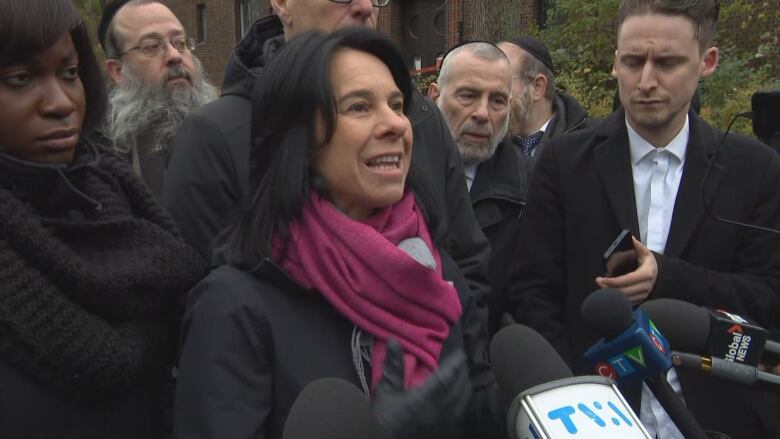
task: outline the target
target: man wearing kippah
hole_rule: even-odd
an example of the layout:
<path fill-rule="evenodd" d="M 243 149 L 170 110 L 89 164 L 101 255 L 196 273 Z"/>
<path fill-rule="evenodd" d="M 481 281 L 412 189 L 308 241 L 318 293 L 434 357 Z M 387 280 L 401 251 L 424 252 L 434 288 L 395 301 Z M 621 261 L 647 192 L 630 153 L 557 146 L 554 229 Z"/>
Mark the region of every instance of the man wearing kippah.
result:
<path fill-rule="evenodd" d="M 527 189 L 525 163 L 520 151 L 506 136 L 510 113 L 511 79 L 510 65 L 505 54 L 494 45 L 486 42 L 471 42 L 453 48 L 443 59 L 438 79 L 430 85 L 428 95 L 439 107 L 457 145 L 464 166 L 469 195 L 477 222 L 491 245 L 488 276 L 491 287 L 488 324 L 490 335 L 495 334 L 507 322 L 504 289 L 508 265 L 516 263 L 512 257 Z"/>
<path fill-rule="evenodd" d="M 106 69 L 114 84 L 109 96 L 109 108 L 103 133 L 111 142 L 115 150 L 128 159 L 154 196 L 161 197 L 167 152 L 182 121 L 193 111 L 218 97 L 216 88 L 207 81 L 200 62 L 192 53 L 195 47 L 195 40 L 187 36 L 184 28 L 172 11 L 159 0 L 113 0 L 106 5 L 98 27 L 98 38 L 106 56 Z"/>
<path fill-rule="evenodd" d="M 498 47 L 506 54 L 510 61 L 512 72 L 512 104 L 509 131 L 509 136 L 532 164 L 540 151 L 552 138 L 592 125 L 587 117 L 587 112 L 572 96 L 555 90 L 554 65 L 548 49 L 542 41 L 529 36 L 522 36 L 517 38 L 498 43 Z"/>

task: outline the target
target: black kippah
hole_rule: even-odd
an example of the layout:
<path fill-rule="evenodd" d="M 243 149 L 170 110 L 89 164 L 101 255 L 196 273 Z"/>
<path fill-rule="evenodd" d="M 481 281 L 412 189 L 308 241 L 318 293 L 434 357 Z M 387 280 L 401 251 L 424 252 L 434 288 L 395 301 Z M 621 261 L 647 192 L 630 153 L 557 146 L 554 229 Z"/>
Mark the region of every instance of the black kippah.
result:
<path fill-rule="evenodd" d="M 540 61 L 553 72 L 555 71 L 553 62 L 549 51 L 545 44 L 539 39 L 529 36 L 520 36 L 520 37 L 508 40 L 507 42 L 515 45 L 530 53 Z"/>
<path fill-rule="evenodd" d="M 112 0 L 104 7 L 102 16 L 97 29 L 98 40 L 104 52 L 106 52 L 105 42 L 106 34 L 109 26 L 117 12 L 126 4 L 132 0 Z"/>

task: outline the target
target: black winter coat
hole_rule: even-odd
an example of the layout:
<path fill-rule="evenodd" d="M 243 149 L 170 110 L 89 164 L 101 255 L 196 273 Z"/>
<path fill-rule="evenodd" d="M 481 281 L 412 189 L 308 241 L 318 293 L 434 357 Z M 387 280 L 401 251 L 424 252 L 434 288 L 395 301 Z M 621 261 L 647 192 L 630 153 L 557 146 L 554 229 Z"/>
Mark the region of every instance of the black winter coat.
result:
<path fill-rule="evenodd" d="M 361 387 L 351 348 L 353 324 L 339 313 L 318 293 L 300 286 L 270 260 L 265 260 L 250 273 L 225 265 L 216 269 L 189 293 L 183 327 L 183 344 L 174 414 L 174 438 L 214 438 L 225 439 L 280 438 L 291 406 L 302 389 L 310 382 L 323 377 L 341 378 Z M 442 348 L 441 358 L 458 349 L 464 350 L 468 357 L 474 395 L 472 419 L 466 420 L 462 438 L 479 438 L 504 437 L 505 416 L 499 400 L 493 374 L 486 357 L 487 334 L 484 316 L 453 262 L 445 252 L 441 252 L 445 278 L 453 280 L 462 303 L 463 313 L 460 322 L 453 327 Z M 370 370 L 365 373 L 370 382 Z"/>
<path fill-rule="evenodd" d="M 582 358 L 582 353 L 599 339 L 597 331 L 584 323 L 580 310 L 585 297 L 598 288 L 593 280 L 604 272 L 600 255 L 623 228 L 638 236 L 639 229 L 624 109 L 619 109 L 594 130 L 581 132 L 553 141 L 538 159 L 532 190 L 519 234 L 524 252 L 518 271 L 511 276 L 508 300 L 519 321 L 537 330 L 552 343 L 577 375 L 592 373 L 591 365 Z M 723 140 L 723 134 L 690 111 L 690 133 L 680 185 L 676 197 L 670 230 L 663 255 L 654 253 L 658 267 L 655 285 L 647 299 L 672 298 L 711 308 L 727 310 L 749 318 L 765 327 L 774 327 L 780 319 L 780 237 L 719 222 L 705 213 L 704 199 L 712 213 L 731 220 L 777 229 L 780 225 L 780 158 L 766 146 L 746 137 L 732 134 Z M 780 438 L 780 421 L 775 389 L 749 388 L 684 369 L 677 368 L 686 405 L 705 429 L 724 432 L 736 439 Z M 623 389 L 628 402 L 638 404 L 640 392 Z M 711 166 L 704 197 L 701 191 L 707 167 Z M 721 148 L 715 160 L 715 148 Z"/>
<path fill-rule="evenodd" d="M 178 223 L 186 240 L 216 266 L 227 262 L 220 248 L 212 254 L 219 233 L 229 226 L 248 196 L 250 144 L 251 96 L 255 80 L 283 42 L 282 26 L 277 17 L 272 16 L 256 21 L 229 59 L 222 88 L 223 96 L 199 109 L 183 122 L 172 150 L 167 169 L 162 200 L 163 204 Z M 409 116 L 413 127 L 414 141 L 412 171 L 422 180 L 423 188 L 416 188 L 418 198 L 425 209 L 434 236 L 444 239 L 444 244 L 465 276 L 472 290 L 481 298 L 486 297 L 489 290 L 486 275 L 489 245 L 474 219 L 465 182 L 465 176 L 458 152 L 447 127 L 436 106 L 416 92 Z"/>
<path fill-rule="evenodd" d="M 176 314 L 180 298 L 207 273 L 205 262 L 181 238 L 174 225 L 131 170 L 108 147 L 83 141 L 78 147 L 74 161 L 67 166 L 31 163 L 0 153 L 0 371 L 0 439 L 151 439 L 163 436 L 164 382 L 174 361 L 177 323 Z"/>
<path fill-rule="evenodd" d="M 536 148 L 534 154 L 528 161 L 529 164 L 527 178 L 529 185 L 532 180 L 534 166 L 543 149 L 554 139 L 561 136 L 583 129 L 590 128 L 598 124 L 601 120 L 588 118 L 587 112 L 583 106 L 572 96 L 562 92 L 557 92 L 553 100 L 553 111 L 555 116 L 545 131 L 543 136 Z"/>
<path fill-rule="evenodd" d="M 494 155 L 487 161 L 479 165 L 470 193 L 472 205 L 478 224 L 489 241 L 491 249 L 488 278 L 491 286 L 491 293 L 489 301 L 489 332 L 491 336 L 502 327 L 501 321 L 507 311 L 506 302 L 506 273 L 516 264 L 515 251 L 520 222 L 528 191 L 527 169 L 531 165 L 518 147 L 507 138 L 499 144 Z"/>

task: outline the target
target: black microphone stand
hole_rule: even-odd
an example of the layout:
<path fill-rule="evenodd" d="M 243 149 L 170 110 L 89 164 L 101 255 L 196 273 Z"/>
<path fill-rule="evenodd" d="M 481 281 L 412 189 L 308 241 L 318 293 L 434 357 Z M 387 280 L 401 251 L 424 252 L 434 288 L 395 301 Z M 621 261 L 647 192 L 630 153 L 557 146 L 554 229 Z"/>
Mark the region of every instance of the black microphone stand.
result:
<path fill-rule="evenodd" d="M 709 437 L 705 431 L 683 403 L 662 374 L 657 378 L 653 380 L 648 379 L 645 382 L 655 397 L 661 404 L 666 412 L 686 439 L 708 439 Z"/>

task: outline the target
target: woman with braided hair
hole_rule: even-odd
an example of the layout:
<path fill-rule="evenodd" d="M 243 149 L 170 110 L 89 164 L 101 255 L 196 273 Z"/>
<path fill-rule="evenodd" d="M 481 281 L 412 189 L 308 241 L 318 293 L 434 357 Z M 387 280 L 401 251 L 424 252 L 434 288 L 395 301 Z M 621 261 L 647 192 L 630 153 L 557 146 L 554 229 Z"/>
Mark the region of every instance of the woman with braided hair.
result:
<path fill-rule="evenodd" d="M 105 108 L 105 94 L 99 69 L 82 22 L 70 0 L 0 0 L 0 215 L 0 438 L 154 438 L 160 433 L 163 385 L 175 353 L 178 300 L 204 275 L 205 265 L 198 255 L 183 242 L 173 224 L 130 170 L 105 146 L 86 137 L 99 124 Z"/>

